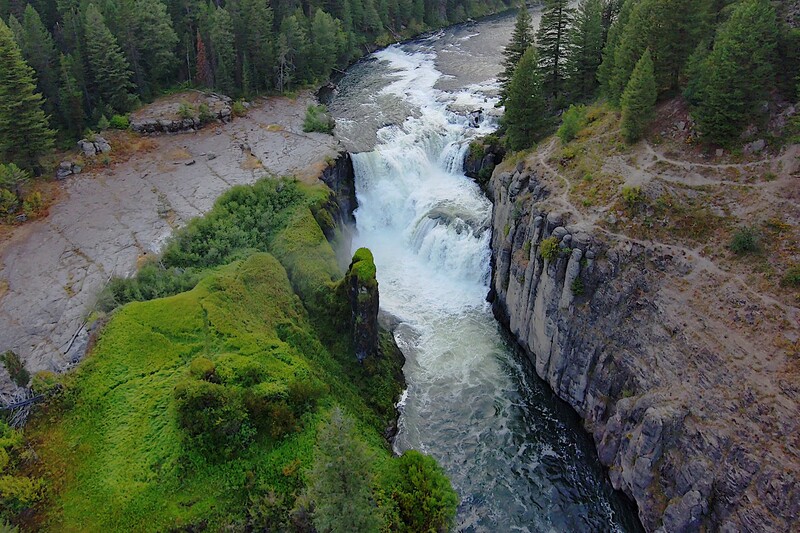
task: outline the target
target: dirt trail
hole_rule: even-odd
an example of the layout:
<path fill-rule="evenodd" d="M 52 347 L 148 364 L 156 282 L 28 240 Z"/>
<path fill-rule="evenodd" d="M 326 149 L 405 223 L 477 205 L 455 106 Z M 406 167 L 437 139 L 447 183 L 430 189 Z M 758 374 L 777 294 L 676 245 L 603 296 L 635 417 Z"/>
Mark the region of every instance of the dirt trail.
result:
<path fill-rule="evenodd" d="M 276 175 L 293 174 L 306 181 L 315 181 L 325 163 L 341 149 L 332 136 L 302 133 L 303 116 L 312 96 L 306 94 L 295 99 L 269 98 L 255 104 L 245 117 L 236 118 L 232 123 L 210 125 L 198 132 L 154 137 L 157 149 L 133 155 L 130 160 L 112 167 L 72 177 L 63 184 L 64 198 L 50 209 L 49 217 L 20 226 L 0 246 L 0 352 L 11 349 L 20 355 L 29 371 L 66 369 L 82 356 L 87 337 L 85 323 L 99 291 L 112 275 L 129 275 L 143 258 L 156 254 L 175 228 L 210 209 L 217 197 L 233 185 L 251 183 L 268 172 Z M 0 370 L 0 391 L 8 392 L 13 389 L 4 368 Z"/>

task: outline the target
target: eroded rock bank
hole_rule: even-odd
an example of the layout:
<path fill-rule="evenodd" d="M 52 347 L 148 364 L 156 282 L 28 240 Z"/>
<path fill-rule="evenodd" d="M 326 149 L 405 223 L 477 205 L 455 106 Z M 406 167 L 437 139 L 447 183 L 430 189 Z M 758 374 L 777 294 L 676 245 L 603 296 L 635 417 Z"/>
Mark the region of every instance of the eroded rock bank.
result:
<path fill-rule="evenodd" d="M 702 529 L 729 531 L 788 531 L 800 528 L 800 503 L 798 462 L 797 383 L 759 360 L 758 350 L 742 341 L 728 342 L 728 336 L 714 329 L 681 292 L 690 278 L 707 275 L 702 259 L 667 246 L 624 238 L 577 219 L 574 213 L 549 210 L 546 200 L 551 194 L 538 172 L 521 163 L 512 171 L 495 170 L 488 187 L 494 202 L 492 247 L 493 261 L 492 299 L 494 311 L 531 359 L 539 375 L 581 415 L 614 484 L 637 502 L 642 523 L 648 531 L 685 532 Z M 771 402 L 761 401 L 767 388 Z"/>
<path fill-rule="evenodd" d="M 157 254 L 174 229 L 209 210 L 218 196 L 235 185 L 252 183 L 266 174 L 296 176 L 302 180 L 314 183 L 341 151 L 338 141 L 329 135 L 302 132 L 302 124 L 307 106 L 315 100 L 307 93 L 295 99 L 279 97 L 260 100 L 248 110 L 247 115 L 227 124 L 215 124 L 188 134 L 153 137 L 148 149 L 133 153 L 126 162 L 65 179 L 62 200 L 51 208 L 49 216 L 17 228 L 10 238 L 0 244 L 0 351 L 14 350 L 31 373 L 41 370 L 62 371 L 79 361 L 84 352 L 96 296 L 110 277 L 130 275 L 141 262 Z M 0 368 L 0 393 L 7 401 L 18 391 L 4 368 Z"/>

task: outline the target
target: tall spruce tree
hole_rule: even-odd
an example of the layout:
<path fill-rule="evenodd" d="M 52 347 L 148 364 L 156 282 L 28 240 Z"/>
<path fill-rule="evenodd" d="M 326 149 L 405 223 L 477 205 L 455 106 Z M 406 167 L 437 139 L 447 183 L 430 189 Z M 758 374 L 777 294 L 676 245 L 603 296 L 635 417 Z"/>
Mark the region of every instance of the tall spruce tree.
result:
<path fill-rule="evenodd" d="M 179 39 L 173 28 L 172 21 L 162 0 L 135 0 L 136 15 L 134 25 L 138 37 L 137 41 L 138 53 L 143 65 L 147 93 L 150 94 L 170 84 L 173 79 L 177 64 L 175 49 Z"/>
<path fill-rule="evenodd" d="M 712 50 L 705 60 L 703 68 L 695 69 L 701 79 L 695 80 L 695 93 L 696 103 L 692 111 L 705 140 L 726 145 L 737 139 L 746 124 L 756 115 L 759 104 L 766 97 L 768 90 L 774 86 L 775 71 L 773 64 L 778 32 L 775 12 L 769 0 L 744 0 L 735 7 L 730 18 L 719 30 Z"/>
<path fill-rule="evenodd" d="M 613 104 L 618 105 L 622 90 L 617 90 L 614 77 L 616 72 L 615 61 L 616 50 L 618 46 L 625 28 L 630 18 L 631 13 L 637 0 L 624 0 L 616 17 L 609 28 L 602 54 L 603 58 L 601 64 L 598 68 L 597 77 L 601 89 L 601 93 L 610 100 Z"/>
<path fill-rule="evenodd" d="M 647 49 L 637 63 L 621 98 L 621 107 L 622 115 L 621 128 L 624 139 L 629 143 L 635 142 L 641 138 L 652 119 L 658 94 L 654 71 L 654 65 L 649 48 Z"/>
<path fill-rule="evenodd" d="M 119 46 L 116 39 L 107 27 L 103 16 L 94 4 L 88 4 L 85 16 L 86 51 L 93 91 L 99 98 L 101 106 L 105 106 L 116 112 L 125 112 L 130 109 L 132 100 L 129 92 L 133 87 L 128 63 Z"/>
<path fill-rule="evenodd" d="M 654 64 L 656 80 L 659 91 L 670 91 L 678 88 L 681 74 L 689 57 L 695 49 L 707 28 L 709 8 L 709 0 L 640 0 L 633 9 L 615 50 L 614 71 L 609 87 L 611 100 L 615 101 L 625 88 L 636 63 L 646 49 L 650 48 Z"/>
<path fill-rule="evenodd" d="M 516 151 L 532 146 L 536 139 L 541 136 L 546 126 L 546 103 L 544 99 L 541 74 L 538 65 L 539 61 L 536 47 L 530 46 L 520 60 L 509 85 L 502 122 L 506 130 L 506 138 L 509 149 Z"/>
<path fill-rule="evenodd" d="M 371 487 L 371 470 L 374 459 L 358 436 L 353 423 L 338 407 L 333 410 L 329 421 L 321 426 L 318 433 L 314 456 L 314 463 L 309 473 L 308 496 L 314 503 L 313 523 L 318 531 L 333 532 L 365 532 L 380 531 L 383 524 L 383 520 L 372 496 Z"/>
<path fill-rule="evenodd" d="M 54 114 L 58 107 L 57 55 L 53 39 L 50 33 L 44 25 L 38 13 L 29 3 L 25 9 L 22 23 L 23 37 L 20 46 L 24 58 L 36 73 L 38 90 L 45 98 L 44 109 L 49 114 Z"/>
<path fill-rule="evenodd" d="M 236 64 L 236 56 L 234 46 L 234 35 L 232 17 L 224 7 L 216 7 L 213 11 L 210 23 L 210 38 L 213 51 L 213 58 L 215 87 L 227 94 L 234 94 L 235 88 L 234 71 Z"/>
<path fill-rule="evenodd" d="M 269 89 L 274 85 L 272 81 L 275 62 L 275 46 L 273 28 L 273 11 L 265 0 L 242 0 L 242 9 L 248 22 L 248 27 L 245 40 L 245 54 L 250 72 L 251 83 L 256 90 Z"/>
<path fill-rule="evenodd" d="M 66 131 L 73 137 L 77 137 L 83 133 L 85 125 L 85 114 L 83 102 L 83 92 L 76 76 L 76 71 L 82 71 L 81 61 L 76 61 L 72 55 L 66 55 L 61 54 L 59 62 L 59 109 L 61 116 L 61 122 L 65 127 Z"/>
<path fill-rule="evenodd" d="M 282 90 L 291 87 L 294 82 L 305 80 L 308 72 L 306 67 L 307 55 L 309 44 L 306 30 L 299 21 L 297 15 L 291 15 L 283 19 L 280 30 L 278 72 L 279 83 Z"/>
<path fill-rule="evenodd" d="M 42 108 L 42 94 L 35 92 L 34 71 L 26 63 L 9 27 L 0 18 L 0 161 L 15 164 L 24 169 L 37 169 L 39 157 L 51 149 L 53 141 L 53 132 L 48 128 L 46 116 Z"/>
<path fill-rule="evenodd" d="M 546 94 L 557 100 L 563 91 L 563 82 L 566 77 L 567 59 L 569 44 L 569 30 L 575 10 L 571 8 L 569 0 L 545 0 L 545 5 L 539 28 L 536 35 L 536 44 L 539 56 L 539 64 Z"/>
<path fill-rule="evenodd" d="M 573 27 L 570 33 L 570 46 L 567 72 L 569 77 L 569 85 L 570 91 L 574 98 L 578 100 L 588 99 L 594 95 L 598 84 L 597 79 L 597 70 L 602 60 L 603 38 L 603 0 L 583 0 L 578 8 Z"/>
<path fill-rule="evenodd" d="M 312 75 L 318 80 L 326 79 L 332 68 L 336 64 L 343 41 L 339 24 L 328 14 L 319 8 L 315 14 L 311 24 L 310 63 Z"/>
<path fill-rule="evenodd" d="M 511 79 L 519 61 L 528 48 L 534 44 L 534 39 L 531 18 L 526 6 L 523 3 L 518 9 L 517 17 L 510 41 L 503 51 L 504 58 L 503 63 L 504 71 L 498 76 L 501 86 L 501 99 L 504 100 Z"/>

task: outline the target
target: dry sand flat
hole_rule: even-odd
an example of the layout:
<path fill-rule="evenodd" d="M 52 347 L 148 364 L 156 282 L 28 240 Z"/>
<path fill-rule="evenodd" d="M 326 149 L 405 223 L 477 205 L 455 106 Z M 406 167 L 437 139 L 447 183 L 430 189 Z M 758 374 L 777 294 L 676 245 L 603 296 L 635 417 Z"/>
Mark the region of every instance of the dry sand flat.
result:
<path fill-rule="evenodd" d="M 227 124 L 212 124 L 198 132 L 154 137 L 155 149 L 135 154 L 124 163 L 72 177 L 63 183 L 64 195 L 45 218 L 18 227 L 0 245 L 0 351 L 15 350 L 32 373 L 41 370 L 64 370 L 82 357 L 88 335 L 85 325 L 99 291 L 111 276 L 129 275 L 143 258 L 157 253 L 175 228 L 210 209 L 218 196 L 234 185 L 251 183 L 266 174 L 291 175 L 314 182 L 326 163 L 340 151 L 339 143 L 331 136 L 301 131 L 306 107 L 314 99 L 306 93 L 295 99 L 279 97 L 260 100 L 246 114 Z M 14 389 L 4 368 L 0 372 L 0 387 L 7 397 Z"/>

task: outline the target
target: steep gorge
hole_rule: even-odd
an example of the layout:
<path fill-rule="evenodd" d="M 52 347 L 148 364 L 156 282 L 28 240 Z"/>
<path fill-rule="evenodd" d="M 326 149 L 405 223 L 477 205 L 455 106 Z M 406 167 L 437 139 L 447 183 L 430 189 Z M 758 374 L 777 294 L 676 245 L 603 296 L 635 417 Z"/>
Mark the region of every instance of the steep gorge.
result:
<path fill-rule="evenodd" d="M 547 170 L 529 160 L 510 169 L 505 165 L 495 171 L 488 187 L 494 203 L 492 245 L 493 278 L 491 295 L 494 312 L 529 356 L 539 376 L 578 412 L 595 442 L 600 459 L 608 468 L 613 485 L 636 500 L 643 525 L 650 531 L 697 531 L 703 527 L 725 531 L 796 531 L 800 506 L 796 405 L 798 401 L 798 385 L 780 369 L 781 356 L 761 357 L 767 347 L 731 340 L 684 290 L 688 279 L 712 275 L 703 258 L 674 247 L 615 235 L 550 202 L 552 183 L 544 178 Z M 752 297 L 719 282 L 740 311 Z"/>

